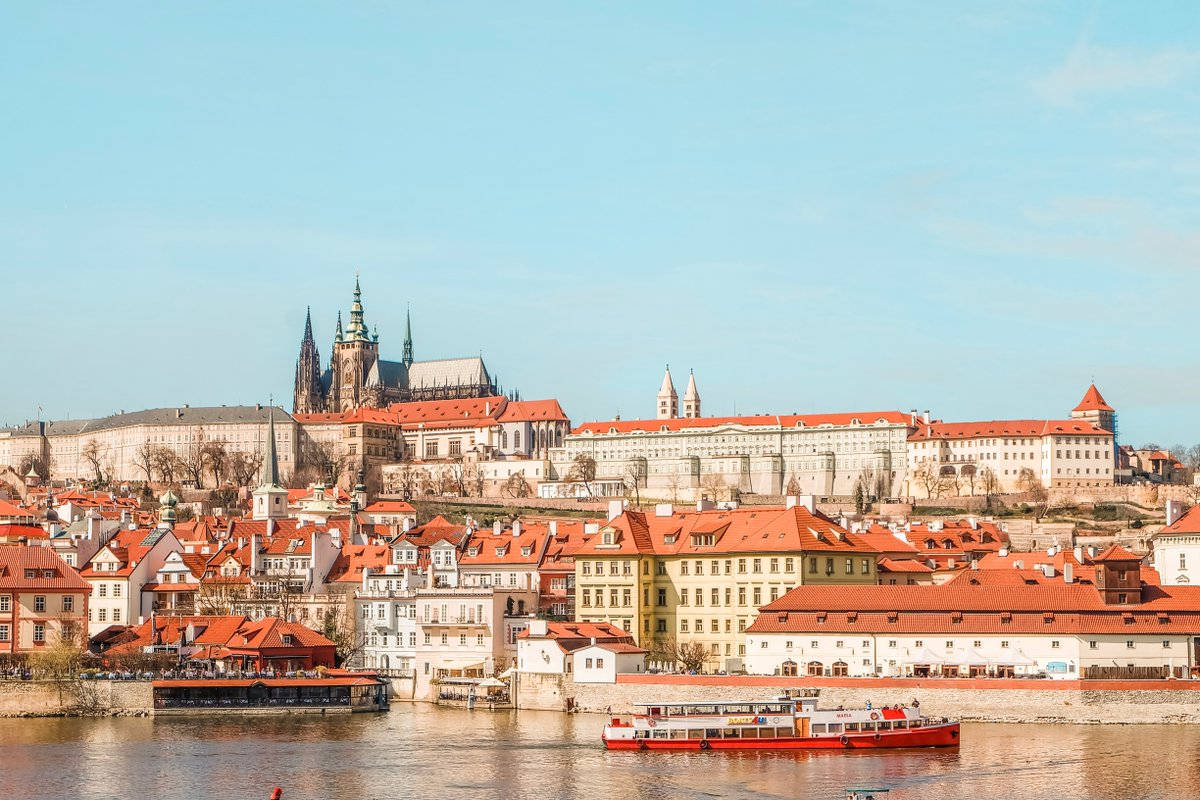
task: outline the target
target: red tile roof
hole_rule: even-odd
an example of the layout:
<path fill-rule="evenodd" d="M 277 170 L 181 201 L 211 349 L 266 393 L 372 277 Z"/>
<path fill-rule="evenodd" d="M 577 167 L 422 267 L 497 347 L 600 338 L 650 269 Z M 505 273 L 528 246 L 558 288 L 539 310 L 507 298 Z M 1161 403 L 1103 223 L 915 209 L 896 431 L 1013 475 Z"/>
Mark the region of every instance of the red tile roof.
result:
<path fill-rule="evenodd" d="M 23 508 L 15 505 L 5 500 L 0 499 L 0 519 L 4 519 L 15 518 L 19 519 L 24 518 L 35 517 L 39 514 L 35 509 Z"/>
<path fill-rule="evenodd" d="M 1082 420 L 991 420 L 986 421 L 949 423 L 936 422 L 921 426 L 909 436 L 909 441 L 948 439 L 962 439 L 986 437 L 1039 437 L 1049 435 L 1080 435 L 1112 437 L 1112 433 Z"/>
<path fill-rule="evenodd" d="M 400 500 L 381 500 L 368 505 L 363 511 L 368 514 L 383 513 L 415 513 L 415 509 L 408 503 Z"/>
<path fill-rule="evenodd" d="M 647 652 L 636 646 L 630 633 L 610 623 L 604 622 L 557 622 L 549 621 L 547 625 L 547 634 L 543 636 L 532 636 L 527 628 L 518 635 L 518 639 L 548 639 L 553 641 L 565 652 L 569 653 L 591 645 L 594 639 L 596 644 L 611 650 L 614 646 L 623 648 L 613 652 Z"/>
<path fill-rule="evenodd" d="M 388 410 L 395 413 L 400 424 L 407 430 L 415 429 L 419 426 L 426 428 L 467 427 L 484 427 L 498 425 L 497 419 L 508 400 L 502 396 L 491 397 L 395 403 L 390 406 Z"/>
<path fill-rule="evenodd" d="M 41 526 L 9 523 L 0 523 L 0 539 L 11 542 L 15 542 L 18 538 L 23 537 L 30 541 L 37 540 L 45 540 L 49 538 L 48 534 Z"/>
<path fill-rule="evenodd" d="M 748 416 L 599 421 L 585 423 L 573 429 L 572 434 L 595 434 L 674 431 L 701 428 L 715 428 L 725 426 L 763 427 L 804 427 L 864 425 L 870 426 L 881 420 L 888 424 L 911 425 L 911 415 L 896 411 L 869 411 L 867 412 L 800 415 L 758 415 Z"/>
<path fill-rule="evenodd" d="M 35 590 L 40 591 L 75 591 L 90 592 L 91 586 L 69 565 L 48 547 L 28 547 L 17 545 L 2 545 L 0 549 L 0 590 L 13 591 Z M 27 578 L 25 570 L 35 570 L 36 576 Z M 50 577 L 43 577 L 47 571 L 52 573 Z"/>
<path fill-rule="evenodd" d="M 1200 505 L 1196 505 L 1191 508 L 1178 519 L 1173 524 L 1162 529 L 1155 535 L 1172 534 L 1196 534 L 1200 533 Z"/>
<path fill-rule="evenodd" d="M 520 401 L 509 401 L 497 419 L 501 422 L 534 421 L 557 421 L 568 422 L 568 418 L 556 399 L 548 399 L 544 400 Z"/>
<path fill-rule="evenodd" d="M 1092 562 L 1115 561 L 1133 561 L 1140 562 L 1143 558 L 1116 544 L 1114 544 L 1109 547 L 1092 558 Z"/>
<path fill-rule="evenodd" d="M 879 559 L 878 566 L 879 571 L 899 573 L 904 572 L 933 573 L 933 569 L 918 561 L 911 559 L 901 559 L 895 560 L 887 558 Z"/>
<path fill-rule="evenodd" d="M 1075 407 L 1074 411 L 1090 411 L 1095 410 L 1113 412 L 1113 408 L 1109 406 L 1101 395 L 1093 382 L 1089 387 L 1080 403 Z"/>
<path fill-rule="evenodd" d="M 386 566 L 391 563 L 391 548 L 385 545 L 345 545 L 341 550 L 330 570 L 327 581 L 333 583 L 350 583 L 361 584 L 364 569 L 369 569 L 372 574 L 382 574 Z"/>

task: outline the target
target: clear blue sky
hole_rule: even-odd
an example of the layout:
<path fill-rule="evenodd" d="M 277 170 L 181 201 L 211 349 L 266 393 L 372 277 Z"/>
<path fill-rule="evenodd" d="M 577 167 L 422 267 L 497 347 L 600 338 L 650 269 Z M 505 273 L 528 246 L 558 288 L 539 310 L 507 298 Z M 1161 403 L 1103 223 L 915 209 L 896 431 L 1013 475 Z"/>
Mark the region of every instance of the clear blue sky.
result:
<path fill-rule="evenodd" d="M 0 419 L 99 415 L 122 408 L 289 400 L 305 305 L 312 304 L 322 358 L 327 360 L 335 313 L 349 304 L 355 269 L 361 270 L 369 323 L 380 328 L 383 357 L 399 359 L 405 304 L 413 305 L 417 358 L 483 353 L 493 372 L 528 398 L 558 396 L 574 420 L 650 415 L 665 361 L 682 386 L 694 366 L 708 414 L 926 408 L 948 420 L 1065 415 L 1093 377 L 1120 414 L 1125 441 L 1194 442 L 1200 377 L 1194 319 L 1200 279 L 1200 13 L 1195 3 L 1015 3 L 1003 10 L 965 3 L 134 3 L 11 3 L 0 15 L 0 241 L 6 338 Z"/>

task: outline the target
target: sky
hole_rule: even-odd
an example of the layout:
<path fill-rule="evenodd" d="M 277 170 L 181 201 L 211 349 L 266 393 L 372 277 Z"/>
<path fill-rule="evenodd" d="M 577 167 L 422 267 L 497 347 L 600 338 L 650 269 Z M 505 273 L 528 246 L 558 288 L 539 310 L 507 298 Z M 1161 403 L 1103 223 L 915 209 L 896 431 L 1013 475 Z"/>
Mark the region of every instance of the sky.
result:
<path fill-rule="evenodd" d="M 1200 274 L 1200 7 L 1193 2 L 1130 3 L 738 3 L 64 2 L 9 4 L 0 13 L 0 280 L 5 336 L 0 424 L 164 406 L 290 401 L 306 306 L 311 306 L 321 359 L 328 360 L 336 312 L 348 310 L 356 271 L 384 359 L 400 359 L 405 310 L 411 306 L 417 359 L 482 354 L 494 375 L 527 399 L 556 396 L 574 421 L 649 416 L 667 362 L 681 391 L 694 368 L 706 415 L 927 408 L 944 420 L 1065 417 L 1093 379 L 1119 414 L 1122 442 L 1195 443 L 1200 370 L 1193 319 Z"/>

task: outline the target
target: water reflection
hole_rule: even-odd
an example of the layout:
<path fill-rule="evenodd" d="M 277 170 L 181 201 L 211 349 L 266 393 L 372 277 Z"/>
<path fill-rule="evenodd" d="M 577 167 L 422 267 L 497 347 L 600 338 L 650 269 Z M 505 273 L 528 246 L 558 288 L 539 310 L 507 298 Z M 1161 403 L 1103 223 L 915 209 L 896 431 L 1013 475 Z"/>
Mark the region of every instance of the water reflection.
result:
<path fill-rule="evenodd" d="M 389 714 L 327 717 L 0 720 L 5 759 L 0 775 L 1 800 L 49 798 L 265 798 L 276 783 L 286 787 L 285 800 L 363 800 L 367 798 L 541 798 L 649 800 L 719 797 L 836 799 L 847 784 L 877 784 L 895 787 L 891 800 L 952 800 L 1001 797 L 1016 791 L 1030 800 L 1161 798 L 1167 800 L 1200 797 L 1200 729 L 1189 726 L 964 726 L 962 751 L 678 754 L 604 751 L 597 742 L 603 717 L 532 712 L 495 714 L 400 706 Z"/>

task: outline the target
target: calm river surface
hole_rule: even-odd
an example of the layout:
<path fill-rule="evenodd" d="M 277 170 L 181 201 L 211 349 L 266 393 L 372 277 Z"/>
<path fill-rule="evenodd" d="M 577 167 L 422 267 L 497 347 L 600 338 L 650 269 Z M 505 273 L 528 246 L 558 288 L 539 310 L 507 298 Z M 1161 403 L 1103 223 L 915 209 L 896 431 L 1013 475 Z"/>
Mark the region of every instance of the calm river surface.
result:
<path fill-rule="evenodd" d="M 400 704 L 387 714 L 334 717 L 223 718 L 13 719 L 0 720 L 0 800 L 35 798 L 128 798 L 266 800 L 274 784 L 285 787 L 284 800 L 363 800 L 367 798 L 578 798 L 582 800 L 605 798 L 838 798 L 846 785 L 876 784 L 894 787 L 890 800 L 985 798 L 1040 799 L 1200 798 L 1200 727 L 964 725 L 961 750 L 798 754 L 687 754 L 607 753 L 598 742 L 603 717 L 536 712 L 493 714 Z"/>

